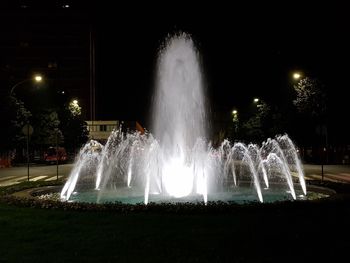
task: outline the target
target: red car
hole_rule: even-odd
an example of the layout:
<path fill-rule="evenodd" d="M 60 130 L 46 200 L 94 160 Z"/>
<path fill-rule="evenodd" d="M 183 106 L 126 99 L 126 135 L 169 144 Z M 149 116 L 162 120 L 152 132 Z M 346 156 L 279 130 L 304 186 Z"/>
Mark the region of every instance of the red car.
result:
<path fill-rule="evenodd" d="M 50 147 L 45 151 L 44 156 L 44 161 L 47 163 L 56 163 L 58 158 L 58 162 L 60 163 L 68 161 L 67 160 L 67 154 L 65 148 L 61 147 L 59 147 L 57 148 L 58 150 L 56 155 L 56 147 Z"/>

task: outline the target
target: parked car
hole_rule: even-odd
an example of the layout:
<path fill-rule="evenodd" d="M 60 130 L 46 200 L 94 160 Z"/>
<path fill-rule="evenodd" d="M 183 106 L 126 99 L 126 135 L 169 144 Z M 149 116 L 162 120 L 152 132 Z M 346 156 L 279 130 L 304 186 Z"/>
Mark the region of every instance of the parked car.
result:
<path fill-rule="evenodd" d="M 57 162 L 57 158 L 59 163 L 63 163 L 67 161 L 68 157 L 66 151 L 64 147 L 59 147 L 57 148 L 58 150 L 56 155 L 56 147 L 49 147 L 44 153 L 44 162 L 47 163 L 53 164 Z"/>

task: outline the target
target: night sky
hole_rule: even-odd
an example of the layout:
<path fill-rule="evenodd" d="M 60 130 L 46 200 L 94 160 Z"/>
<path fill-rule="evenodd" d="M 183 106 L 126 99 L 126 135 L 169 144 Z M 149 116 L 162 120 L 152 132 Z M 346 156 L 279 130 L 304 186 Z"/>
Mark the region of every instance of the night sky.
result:
<path fill-rule="evenodd" d="M 243 108 L 251 102 L 253 97 L 259 97 L 269 102 L 282 105 L 291 100 L 293 93 L 293 85 L 292 74 L 294 70 L 302 71 L 305 75 L 318 78 L 324 83 L 329 95 L 328 99 L 333 106 L 334 118 L 341 122 L 343 117 L 338 113 L 349 112 L 347 106 L 346 91 L 349 87 L 348 76 L 350 52 L 349 47 L 349 19 L 344 6 L 333 4 L 315 4 L 307 6 L 303 3 L 292 1 L 281 4 L 257 4 L 253 2 L 242 4 L 188 4 L 180 2 L 169 2 L 165 4 L 153 5 L 133 3 L 127 5 L 88 3 L 73 1 L 59 1 L 58 6 L 69 2 L 69 10 L 58 10 L 47 4 L 34 6 L 31 10 L 57 16 L 54 21 L 58 26 L 65 21 L 65 14 L 70 13 L 70 17 L 80 22 L 81 30 L 86 30 L 91 24 L 94 29 L 96 45 L 96 81 L 97 119 L 122 119 L 137 120 L 147 123 L 153 90 L 157 52 L 167 35 L 176 32 L 183 31 L 192 35 L 202 58 L 207 91 L 211 111 L 231 111 L 233 107 Z M 21 29 L 19 22 L 7 20 L 7 24 L 2 23 L 2 27 Z M 82 97 L 89 93 L 88 84 L 85 91 L 79 91 Z M 52 30 L 48 25 L 47 30 Z"/>
<path fill-rule="evenodd" d="M 100 94 L 99 100 L 106 101 L 106 106 L 100 107 L 101 112 L 112 114 L 135 114 L 143 117 L 149 106 L 154 74 L 154 67 L 158 48 L 168 33 L 183 31 L 190 33 L 195 41 L 202 57 L 208 94 L 213 110 L 229 110 L 250 103 L 254 95 L 275 103 L 283 103 L 293 95 L 292 89 L 293 81 L 291 77 L 294 70 L 300 70 L 306 75 L 320 79 L 330 93 L 329 99 L 343 100 L 348 83 L 347 78 L 349 55 L 348 25 L 347 18 L 340 7 L 325 7 L 320 10 L 300 7 L 291 8 L 287 5 L 276 10 L 266 8 L 261 10 L 256 6 L 248 7 L 210 6 L 187 9 L 183 6 L 177 10 L 147 13 L 137 12 L 122 17 L 108 16 L 98 21 L 97 26 L 100 56 L 99 71 Z M 105 96 L 105 90 L 115 95 Z"/>

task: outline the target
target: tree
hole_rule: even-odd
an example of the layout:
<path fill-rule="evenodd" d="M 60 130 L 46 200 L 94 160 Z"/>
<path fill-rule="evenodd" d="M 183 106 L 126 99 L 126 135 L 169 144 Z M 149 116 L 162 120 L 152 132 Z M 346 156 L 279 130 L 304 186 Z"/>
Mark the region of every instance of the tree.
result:
<path fill-rule="evenodd" d="M 305 77 L 298 82 L 294 87 L 296 94 L 296 98 L 293 102 L 298 111 L 302 116 L 304 118 L 305 126 L 309 126 L 310 129 L 304 129 L 307 130 L 314 130 L 318 136 L 315 136 L 315 132 L 309 132 L 307 137 L 307 141 L 313 141 L 317 145 L 319 149 L 321 148 L 322 153 L 320 156 L 324 155 L 324 151 L 328 148 L 328 138 L 327 117 L 326 119 L 327 111 L 327 107 L 326 94 L 324 90 L 323 84 L 317 79 L 308 77 Z M 326 157 L 328 160 L 328 153 Z"/>
<path fill-rule="evenodd" d="M 41 147 L 51 146 L 56 144 L 56 139 L 58 139 L 58 143 L 62 143 L 64 138 L 62 133 L 59 128 L 60 122 L 57 112 L 51 109 L 45 109 L 40 112 L 36 114 L 33 119 L 34 132 L 32 136 L 32 143 Z"/>
<path fill-rule="evenodd" d="M 81 115 L 81 107 L 79 105 L 77 100 L 74 100 L 69 103 L 68 108 L 72 116 L 76 117 Z"/>
<path fill-rule="evenodd" d="M 3 153 L 6 153 L 11 150 L 15 149 L 21 145 L 25 139 L 25 137 L 22 131 L 23 126 L 28 123 L 31 116 L 31 112 L 26 109 L 23 102 L 15 97 L 11 95 L 7 96 L 1 96 L 0 101 L 1 128 L 0 131 L 0 148 Z"/>
<path fill-rule="evenodd" d="M 271 112 L 271 108 L 265 101 L 261 100 L 260 100 L 259 104 L 256 105 L 257 110 L 255 112 L 252 117 L 250 117 L 247 121 L 243 123 L 242 128 L 245 135 L 250 140 L 254 142 L 259 142 L 265 139 L 266 135 L 267 135 L 266 130 L 266 123 L 269 117 Z"/>
<path fill-rule="evenodd" d="M 323 91 L 323 86 L 319 80 L 310 78 L 309 77 L 305 77 L 298 82 L 297 85 L 293 85 L 296 92 L 296 98 L 293 102 L 299 112 L 308 115 L 312 118 L 321 119 L 325 117 L 326 109 L 326 95 Z"/>
<path fill-rule="evenodd" d="M 72 104 L 72 102 L 66 106 L 59 112 L 59 116 L 61 120 L 60 127 L 64 136 L 65 140 L 64 144 L 67 150 L 71 152 L 75 152 L 75 149 L 80 147 L 85 144 L 88 139 L 88 135 L 87 124 L 82 118 L 80 112 L 80 107 L 76 103 Z"/>

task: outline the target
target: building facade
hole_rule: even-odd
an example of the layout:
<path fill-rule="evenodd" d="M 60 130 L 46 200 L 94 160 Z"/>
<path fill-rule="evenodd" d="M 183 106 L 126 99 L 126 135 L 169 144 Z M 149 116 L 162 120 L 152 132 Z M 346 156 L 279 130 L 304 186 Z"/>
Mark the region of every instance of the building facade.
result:
<path fill-rule="evenodd" d="M 87 121 L 86 121 L 89 134 L 89 139 L 97 140 L 98 141 L 102 143 L 105 143 L 113 130 L 119 128 L 124 132 L 133 132 L 137 131 L 143 134 L 145 133 L 145 129 L 136 121 L 130 121 L 108 120 L 101 120 L 93 121 L 89 120 Z"/>

